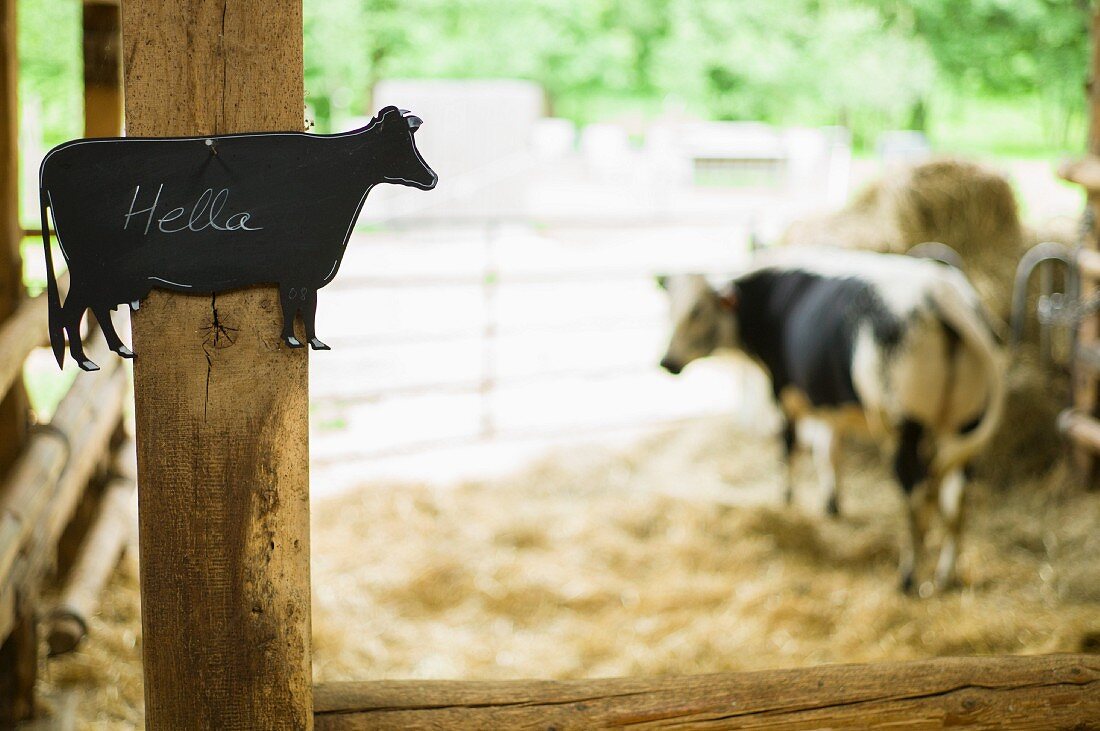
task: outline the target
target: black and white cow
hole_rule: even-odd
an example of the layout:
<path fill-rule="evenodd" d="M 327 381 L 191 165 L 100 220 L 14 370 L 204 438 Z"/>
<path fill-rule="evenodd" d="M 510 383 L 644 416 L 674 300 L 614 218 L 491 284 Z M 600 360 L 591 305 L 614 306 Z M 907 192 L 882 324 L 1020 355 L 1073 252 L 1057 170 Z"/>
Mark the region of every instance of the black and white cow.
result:
<path fill-rule="evenodd" d="M 911 590 L 931 511 L 938 509 L 946 528 L 935 576 L 937 589 L 952 583 L 961 523 L 965 469 L 972 458 L 991 438 L 1003 414 L 1004 384 L 999 352 L 976 292 L 958 269 L 933 261 L 870 252 L 791 249 L 766 252 L 746 273 L 715 290 L 702 275 L 682 275 L 658 278 L 670 295 L 673 332 L 661 366 L 676 375 L 689 363 L 721 349 L 739 349 L 759 364 L 771 378 L 774 394 L 785 422 L 782 436 L 788 463 L 786 499 L 791 500 L 793 485 L 790 466 L 799 436 L 810 443 L 821 473 L 830 514 L 838 513 L 840 446 L 845 434 L 862 431 L 894 443 L 894 470 L 907 499 L 908 539 L 903 542 L 899 569 L 902 588 Z"/>
<path fill-rule="evenodd" d="M 109 310 L 128 302 L 135 310 L 153 287 L 189 293 L 207 294 L 260 284 L 278 284 L 283 318 L 282 339 L 292 348 L 304 347 L 294 332 L 295 318 L 302 316 L 306 340 L 313 349 L 329 349 L 315 334 L 316 293 L 336 276 L 354 224 L 371 189 L 386 182 L 430 191 L 438 179 L 417 150 L 414 135 L 422 120 L 393 106 L 384 108 L 366 127 L 346 133 L 322 136 L 299 132 L 251 133 L 183 138 L 120 138 L 77 140 L 55 147 L 44 157 L 40 170 L 41 218 L 47 269 L 50 340 L 59 365 L 63 364 L 65 332 L 72 358 L 86 371 L 99 368 L 83 354 L 79 327 L 86 310 L 92 309 L 112 350 L 122 357 L 133 358 L 111 325 Z M 60 299 L 51 254 L 48 213 L 52 213 L 55 230 L 70 273 L 70 287 L 63 305 Z"/>

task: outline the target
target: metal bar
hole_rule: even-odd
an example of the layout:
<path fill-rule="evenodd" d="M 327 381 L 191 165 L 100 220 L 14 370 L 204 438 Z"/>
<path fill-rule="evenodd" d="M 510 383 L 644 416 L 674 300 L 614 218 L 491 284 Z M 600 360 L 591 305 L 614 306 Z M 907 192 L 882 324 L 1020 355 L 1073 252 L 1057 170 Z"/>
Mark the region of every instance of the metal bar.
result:
<path fill-rule="evenodd" d="M 1076 304 L 1079 296 L 1078 278 L 1076 274 L 1077 264 L 1080 260 L 1070 248 L 1056 242 L 1044 242 L 1034 246 L 1025 253 L 1017 266 L 1014 280 L 1011 319 L 1011 335 L 1010 346 L 1014 351 L 1022 341 L 1026 325 L 1028 285 L 1033 272 L 1041 263 L 1049 261 L 1060 261 L 1067 267 L 1066 280 L 1066 294 L 1071 303 Z"/>

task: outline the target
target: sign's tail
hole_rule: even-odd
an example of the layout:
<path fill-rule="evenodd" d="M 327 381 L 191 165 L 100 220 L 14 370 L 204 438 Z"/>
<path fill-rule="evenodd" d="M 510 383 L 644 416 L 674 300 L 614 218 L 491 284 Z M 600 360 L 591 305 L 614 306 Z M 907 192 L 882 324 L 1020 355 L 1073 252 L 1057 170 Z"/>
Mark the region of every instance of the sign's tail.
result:
<path fill-rule="evenodd" d="M 50 240 L 49 218 L 47 211 L 49 200 L 45 190 L 40 190 L 41 227 L 46 266 L 48 309 L 49 315 L 48 324 L 51 347 L 59 366 L 63 368 L 64 362 L 64 349 L 65 345 L 62 308 L 53 262 Z"/>

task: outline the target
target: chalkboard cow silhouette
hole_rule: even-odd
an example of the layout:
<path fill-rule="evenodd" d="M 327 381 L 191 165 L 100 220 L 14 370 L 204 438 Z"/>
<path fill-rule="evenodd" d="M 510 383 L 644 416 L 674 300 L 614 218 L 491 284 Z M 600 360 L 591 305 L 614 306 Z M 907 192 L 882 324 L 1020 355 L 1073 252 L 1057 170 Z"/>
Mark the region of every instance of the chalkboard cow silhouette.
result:
<path fill-rule="evenodd" d="M 47 268 L 50 341 L 59 365 L 63 365 L 65 332 L 71 356 L 85 371 L 99 368 L 84 355 L 79 330 L 85 310 L 92 309 L 112 350 L 122 357 L 133 357 L 112 326 L 108 311 L 128 302 L 135 310 L 152 287 L 205 294 L 270 282 L 279 286 L 283 320 L 282 337 L 290 347 L 303 347 L 294 334 L 294 320 L 300 313 L 311 348 L 328 349 L 315 335 L 316 291 L 330 282 L 338 270 L 354 224 L 370 190 L 379 183 L 395 183 L 430 191 L 438 178 L 417 151 L 413 135 L 423 121 L 394 107 L 386 107 L 365 127 L 345 134 L 263 133 L 184 138 L 129 138 L 74 140 L 56 147 L 45 156 L 40 171 L 42 228 Z M 61 304 L 52 261 L 47 209 L 51 211 L 59 245 L 71 272 L 67 301 Z"/>

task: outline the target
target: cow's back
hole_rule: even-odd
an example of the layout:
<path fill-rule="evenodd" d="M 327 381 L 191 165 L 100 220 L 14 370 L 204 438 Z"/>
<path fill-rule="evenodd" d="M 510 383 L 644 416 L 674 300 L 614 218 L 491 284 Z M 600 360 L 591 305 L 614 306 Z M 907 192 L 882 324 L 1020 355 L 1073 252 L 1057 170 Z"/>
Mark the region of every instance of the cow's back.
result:
<path fill-rule="evenodd" d="M 43 194 L 52 208 L 61 246 L 70 263 L 112 267 L 116 265 L 148 269 L 150 263 L 179 270 L 158 273 L 196 279 L 213 288 L 269 281 L 287 266 L 301 267 L 322 259 L 317 267 L 327 267 L 344 242 L 369 183 L 351 165 L 346 140 L 295 133 L 242 135 L 215 138 L 212 147 L 205 138 L 166 139 L 80 140 L 55 148 L 43 161 L 40 177 Z M 226 190 L 216 221 L 200 211 L 197 220 L 190 221 L 203 192 L 209 189 L 211 198 Z M 235 271 L 232 262 L 249 262 Z"/>
<path fill-rule="evenodd" d="M 738 280 L 740 297 L 739 324 L 740 336 L 747 350 L 759 358 L 769 371 L 778 394 L 788 385 L 798 388 L 814 406 L 825 407 L 861 404 L 860 396 L 852 379 L 853 355 L 859 330 L 865 323 L 885 347 L 895 344 L 900 336 L 900 325 L 867 282 L 852 277 L 829 277 L 798 269 L 767 268 L 759 270 Z"/>
<path fill-rule="evenodd" d="M 947 292 L 979 327 L 988 328 L 976 293 L 960 272 L 940 263 L 895 255 L 821 251 L 782 252 L 739 279 L 741 335 L 747 349 L 756 353 L 772 373 L 777 393 L 789 385 L 800 389 L 814 407 L 854 404 L 872 411 L 884 422 L 907 418 L 938 428 L 957 428 L 981 414 L 986 398 L 985 375 L 975 350 L 944 319 L 935 302 Z"/>

